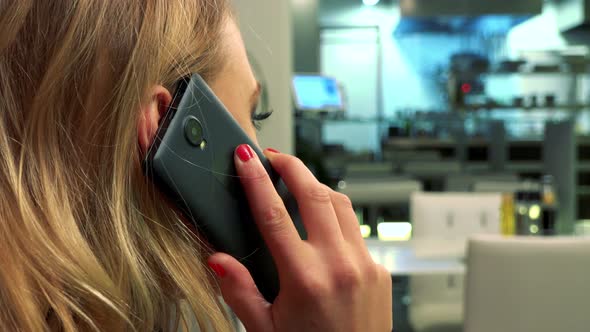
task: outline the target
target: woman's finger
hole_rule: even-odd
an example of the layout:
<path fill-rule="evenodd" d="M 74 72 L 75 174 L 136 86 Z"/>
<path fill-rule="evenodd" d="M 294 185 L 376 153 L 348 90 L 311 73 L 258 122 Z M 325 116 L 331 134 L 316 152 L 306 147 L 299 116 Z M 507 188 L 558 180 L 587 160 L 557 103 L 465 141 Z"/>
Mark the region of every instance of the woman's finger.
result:
<path fill-rule="evenodd" d="M 266 150 L 265 154 L 278 174 L 279 174 L 287 186 L 289 190 L 296 198 L 303 223 L 308 234 L 308 241 L 315 243 L 326 243 L 330 244 L 344 240 L 338 223 L 336 214 L 332 205 L 331 194 L 331 189 L 318 181 L 304 164 L 297 158 L 289 155 L 277 153 L 271 150 Z"/>
<path fill-rule="evenodd" d="M 232 309 L 244 325 L 248 331 L 252 331 L 271 332 L 273 327 L 272 316 L 270 309 L 271 306 L 263 297 L 258 290 L 248 270 L 233 257 L 222 253 L 217 253 L 208 258 L 208 265 L 213 270 L 217 277 L 224 300 Z"/>
<path fill-rule="evenodd" d="M 282 200 L 276 191 L 266 171 L 257 156 L 249 146 L 241 145 L 236 149 L 235 158 L 235 164 L 247 197 L 249 205 L 260 232 L 272 255 L 279 270 L 286 265 L 293 265 L 297 260 L 303 243 L 286 209 Z"/>
<path fill-rule="evenodd" d="M 346 195 L 332 191 L 331 196 L 332 204 L 338 219 L 341 230 L 345 240 L 356 245 L 362 244 L 364 247 L 364 242 L 361 234 L 360 227 L 356 214 L 354 211 L 353 206 L 350 200 Z"/>

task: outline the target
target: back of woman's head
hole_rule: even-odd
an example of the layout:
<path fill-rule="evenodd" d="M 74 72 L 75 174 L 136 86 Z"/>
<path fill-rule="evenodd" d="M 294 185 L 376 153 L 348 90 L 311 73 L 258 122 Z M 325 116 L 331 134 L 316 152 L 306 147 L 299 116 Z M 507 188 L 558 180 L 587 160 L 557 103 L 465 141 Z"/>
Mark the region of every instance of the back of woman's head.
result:
<path fill-rule="evenodd" d="M 150 88 L 159 83 L 171 91 L 178 79 L 195 71 L 210 79 L 222 65 L 219 40 L 224 23 L 230 14 L 225 0 L 59 0 L 2 0 L 0 4 L 0 181 L 0 325 L 3 330 L 136 330 L 140 331 L 173 330 L 187 318 L 186 311 L 194 313 L 201 326 L 221 330 L 230 329 L 201 259 L 206 251 L 142 176 L 140 166 L 141 155 L 137 143 L 137 125 L 142 103 L 149 102 Z"/>

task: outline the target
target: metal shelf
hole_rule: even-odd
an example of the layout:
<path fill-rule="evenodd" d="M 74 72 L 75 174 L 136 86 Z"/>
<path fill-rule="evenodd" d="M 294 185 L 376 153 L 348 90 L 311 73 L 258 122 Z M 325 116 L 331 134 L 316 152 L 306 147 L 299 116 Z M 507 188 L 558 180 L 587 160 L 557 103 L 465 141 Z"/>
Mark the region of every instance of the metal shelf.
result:
<path fill-rule="evenodd" d="M 361 117 L 296 117 L 296 122 L 302 122 L 311 121 L 325 123 L 383 123 L 392 122 L 396 120 L 392 118 L 381 118 L 369 117 L 365 118 Z"/>
<path fill-rule="evenodd" d="M 515 162 L 511 161 L 513 162 L 508 162 L 506 165 L 506 170 L 516 172 L 541 172 L 543 169 L 543 164 L 541 161 L 535 162 Z"/>
<path fill-rule="evenodd" d="M 573 75 L 582 75 L 587 73 L 584 71 L 525 71 L 512 72 L 506 71 L 490 71 L 488 72 L 479 73 L 482 76 L 511 76 L 524 77 L 547 76 L 551 76 L 570 77 Z"/>
<path fill-rule="evenodd" d="M 520 77 L 556 76 L 561 77 L 570 77 L 576 75 L 588 75 L 588 72 L 584 70 L 579 70 L 567 71 L 561 70 L 545 71 L 524 70 L 516 71 L 488 70 L 486 71 L 456 71 L 453 73 L 459 77 L 471 77 L 480 76 L 485 78 L 486 76 L 491 77 L 507 76 Z"/>
<path fill-rule="evenodd" d="M 579 196 L 581 195 L 585 196 L 589 196 L 590 194 L 590 186 L 578 186 L 577 189 L 577 195 Z"/>
<path fill-rule="evenodd" d="M 578 162 L 578 163 L 577 167 L 578 171 L 583 171 L 587 172 L 590 171 L 590 162 L 586 161 L 587 162 Z"/>
<path fill-rule="evenodd" d="M 457 111 L 479 111 L 484 110 L 488 111 L 499 110 L 530 111 L 542 111 L 540 110 L 549 111 L 578 111 L 586 109 L 590 109 L 590 104 L 580 104 L 578 105 L 565 105 L 545 106 L 527 107 L 523 106 L 507 105 L 478 105 L 459 107 L 456 108 Z"/>

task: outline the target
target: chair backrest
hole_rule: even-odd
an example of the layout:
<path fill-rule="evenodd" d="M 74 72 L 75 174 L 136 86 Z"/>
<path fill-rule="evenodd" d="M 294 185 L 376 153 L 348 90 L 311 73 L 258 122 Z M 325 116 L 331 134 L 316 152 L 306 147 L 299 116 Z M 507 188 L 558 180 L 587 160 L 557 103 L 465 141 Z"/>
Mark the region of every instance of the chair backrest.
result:
<path fill-rule="evenodd" d="M 417 192 L 412 195 L 410 206 L 413 229 L 412 236 L 415 247 L 416 255 L 420 257 L 464 257 L 468 238 L 475 234 L 500 234 L 500 218 L 501 194 L 449 193 L 431 193 Z"/>
<path fill-rule="evenodd" d="M 413 305 L 426 303 L 430 304 L 437 303 L 461 303 L 463 299 L 464 275 L 444 274 L 437 275 L 426 275 L 410 276 L 410 292 Z"/>
<path fill-rule="evenodd" d="M 465 312 L 465 332 L 520 332 L 524 331 L 545 332 L 563 331 L 574 332 L 590 331 L 590 239 L 578 238 L 503 238 L 499 236 L 474 237 L 469 243 L 467 266 L 466 299 L 464 306 Z"/>
<path fill-rule="evenodd" d="M 415 331 L 459 331 L 463 321 L 463 308 L 462 304 L 464 296 L 464 275 L 419 275 L 417 276 L 411 276 L 409 280 L 409 287 L 410 303 L 408 309 L 408 316 L 410 323 Z"/>

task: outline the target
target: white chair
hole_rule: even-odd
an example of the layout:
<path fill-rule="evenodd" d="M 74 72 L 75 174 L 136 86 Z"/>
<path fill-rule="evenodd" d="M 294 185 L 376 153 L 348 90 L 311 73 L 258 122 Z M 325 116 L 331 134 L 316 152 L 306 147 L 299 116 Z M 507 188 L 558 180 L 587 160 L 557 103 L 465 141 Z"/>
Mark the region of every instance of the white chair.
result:
<path fill-rule="evenodd" d="M 463 313 L 464 275 L 421 275 L 419 276 L 412 276 L 409 281 L 410 297 L 409 316 L 409 320 L 412 327 L 416 332 L 425 331 L 447 329 L 457 331 L 461 331 L 463 319 Z"/>
<path fill-rule="evenodd" d="M 452 257 L 461 258 L 465 257 L 466 246 L 469 237 L 475 234 L 500 234 L 500 217 L 501 195 L 496 193 L 431 193 L 417 192 L 412 195 L 410 204 L 411 220 L 413 227 L 413 240 L 417 256 L 429 258 Z"/>
<path fill-rule="evenodd" d="M 465 311 L 466 315 L 465 332 L 529 332 L 553 332 L 557 331 L 578 332 L 586 332 L 590 330 L 590 239 L 582 238 L 505 238 L 498 236 L 474 237 L 469 244 L 468 254 Z"/>
<path fill-rule="evenodd" d="M 435 193 L 414 193 L 411 199 L 411 218 L 413 225 L 413 240 L 416 256 L 431 259 L 453 257 L 459 260 L 465 256 L 466 246 L 469 236 L 480 233 L 489 233 L 496 234 L 500 232 L 500 214 L 501 196 L 497 194 Z M 463 317 L 464 279 L 463 275 L 426 275 L 424 276 L 411 276 L 409 284 L 411 300 L 409 311 L 409 319 L 415 331 L 423 331 L 445 327 L 460 331 Z"/>

